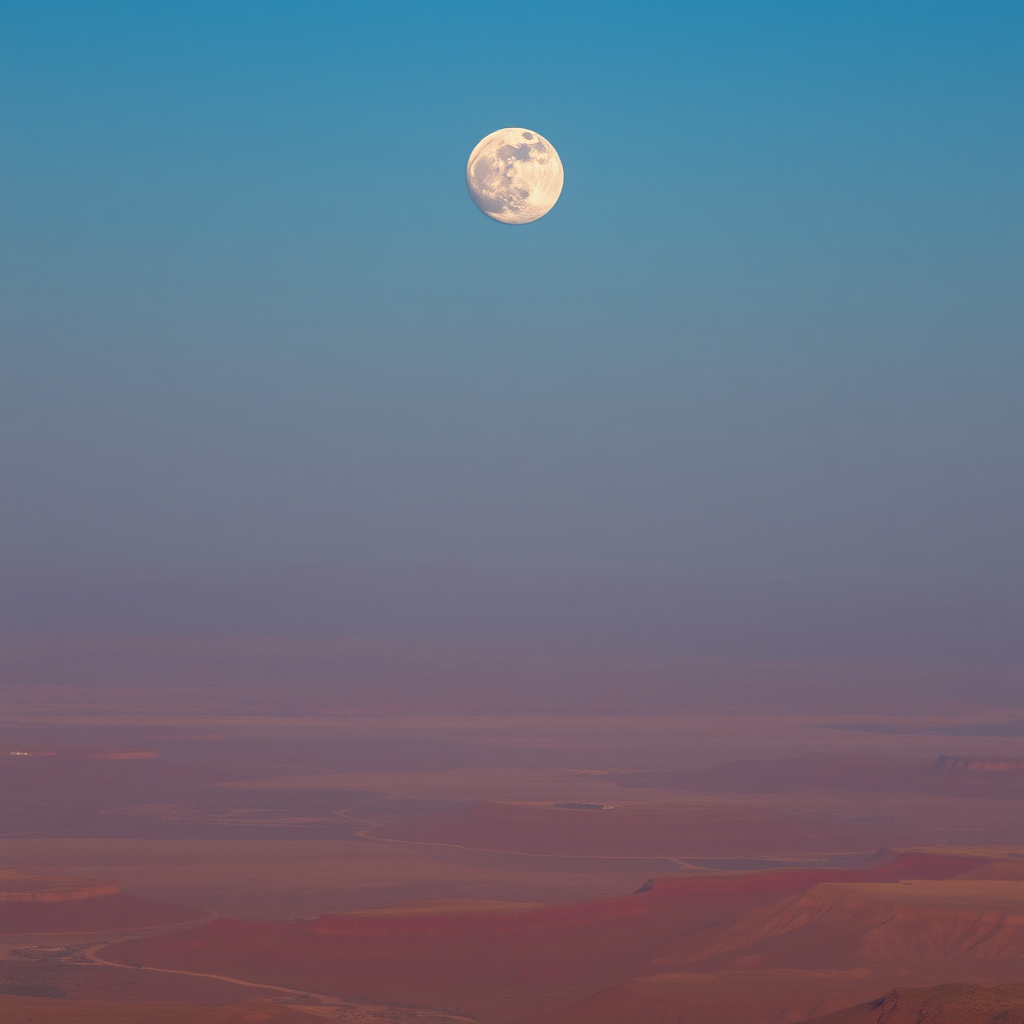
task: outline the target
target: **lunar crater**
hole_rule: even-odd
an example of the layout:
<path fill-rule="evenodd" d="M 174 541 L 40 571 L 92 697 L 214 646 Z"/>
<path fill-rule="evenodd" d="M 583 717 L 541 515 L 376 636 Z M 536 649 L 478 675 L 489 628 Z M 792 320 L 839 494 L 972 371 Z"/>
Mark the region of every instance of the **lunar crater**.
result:
<path fill-rule="evenodd" d="M 528 223 L 545 215 L 557 203 L 564 179 L 562 164 L 553 146 L 537 133 L 519 128 L 505 128 L 485 137 L 474 149 L 467 164 L 467 184 L 471 198 L 480 210 L 492 219 L 509 224 Z"/>

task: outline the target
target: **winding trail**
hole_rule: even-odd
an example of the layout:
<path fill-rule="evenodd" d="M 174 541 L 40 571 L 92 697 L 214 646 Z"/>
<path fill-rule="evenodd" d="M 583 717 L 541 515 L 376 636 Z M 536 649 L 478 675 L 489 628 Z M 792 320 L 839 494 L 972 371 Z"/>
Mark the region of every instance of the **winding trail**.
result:
<path fill-rule="evenodd" d="M 410 1022 L 421 1016 L 426 1019 L 456 1022 L 460 1024 L 480 1024 L 476 1020 L 439 1011 L 392 1006 L 356 1004 L 338 997 L 263 983 L 255 983 L 236 978 L 207 973 L 106 961 L 98 953 L 111 943 L 102 943 L 84 950 L 82 955 L 92 964 L 131 970 L 140 970 L 210 979 L 246 987 L 270 991 L 308 999 L 318 999 L 321 1007 L 356 1008 L 371 1010 L 403 1011 L 410 1015 Z M 297 1008 L 315 1010 L 315 1005 Z"/>
<path fill-rule="evenodd" d="M 100 957 L 97 951 L 107 947 L 111 943 L 103 943 L 82 952 L 94 964 L 132 970 L 141 970 L 205 978 L 227 982 L 242 986 L 270 990 L 297 996 L 318 998 L 328 1000 L 334 1005 L 342 1005 L 342 1001 L 319 994 L 267 984 L 250 982 L 235 978 L 213 974 L 140 965 L 136 966 L 123 963 L 107 961 Z"/>

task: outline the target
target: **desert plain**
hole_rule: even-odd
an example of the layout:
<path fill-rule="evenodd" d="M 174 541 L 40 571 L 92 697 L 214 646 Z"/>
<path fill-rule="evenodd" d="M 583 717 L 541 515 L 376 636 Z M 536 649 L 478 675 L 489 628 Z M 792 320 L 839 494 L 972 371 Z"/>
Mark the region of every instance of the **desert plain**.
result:
<path fill-rule="evenodd" d="M 800 1021 L 1024 1022 L 1024 693 L 1018 666 L 639 658 L 594 651 L 435 642 L 52 637 L 4 640 L 0 742 L 0 1012 L 6 1022 L 295 1022 L 316 1020 L 552 1024 L 793 1024 Z"/>

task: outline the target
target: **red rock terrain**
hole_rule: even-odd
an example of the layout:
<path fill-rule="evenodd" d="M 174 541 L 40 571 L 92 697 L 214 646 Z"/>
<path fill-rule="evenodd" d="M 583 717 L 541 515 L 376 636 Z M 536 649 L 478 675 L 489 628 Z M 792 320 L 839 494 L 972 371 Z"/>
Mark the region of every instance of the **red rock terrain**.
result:
<path fill-rule="evenodd" d="M 769 907 L 754 908 L 733 920 L 687 936 L 665 948 L 633 976 L 603 992 L 556 1010 L 542 1018 L 550 1024 L 608 1024 L 623 1019 L 649 1024 L 707 1018 L 750 1024 L 798 1019 L 792 1015 L 813 1016 L 862 999 L 894 983 L 923 984 L 945 981 L 1017 981 L 1024 970 L 1024 884 L 1011 881 L 953 881 L 825 882 Z"/>
<path fill-rule="evenodd" d="M 102 880 L 28 875 L 8 869 L 0 872 L 0 935 L 71 933 L 106 933 L 189 924 L 210 917 L 209 913 L 201 909 L 145 899 L 120 892 L 116 883 Z"/>
<path fill-rule="evenodd" d="M 331 1019 L 434 1022 L 450 1010 L 483 1024 L 777 1024 L 854 1011 L 925 1021 L 942 1000 L 1024 977 L 1017 893 L 1024 880 L 1019 668 L 703 662 L 645 662 L 399 643 L 45 640 L 4 651 L 7 756 L 0 756 L 1 863 L 114 880 L 149 900 L 133 902 L 112 883 L 66 878 L 55 888 L 32 881 L 0 902 L 0 913 L 37 915 L 24 929 L 52 935 L 0 943 L 0 991 L 32 1004 L 0 1000 L 0 1018 L 37 1022 L 253 1024 L 284 1011 L 250 999 L 266 995 L 300 1014 L 322 992 Z M 883 846 L 1008 851 L 997 856 L 887 855 L 858 863 L 859 852 Z M 216 907 L 224 917 L 203 927 L 182 922 L 176 903 Z M 811 862 L 856 866 L 857 870 L 752 870 Z"/>
<path fill-rule="evenodd" d="M 866 963 L 1020 959 L 1024 952 L 1024 885 L 1011 881 L 953 881 L 868 883 L 826 882 L 770 907 L 750 911 L 734 921 L 686 939 L 658 955 L 651 964 L 662 971 L 700 963 L 700 970 L 719 969 L 733 963 L 763 967 L 836 967 Z"/>
<path fill-rule="evenodd" d="M 1024 1024 L 1024 985 L 981 986 L 954 984 L 922 989 L 896 989 L 879 999 L 807 1022 L 807 1024 Z"/>
<path fill-rule="evenodd" d="M 991 986 L 1009 994 L 1000 1002 L 957 1000 L 959 991 L 987 990 L 990 985 L 964 984 L 940 984 L 949 976 L 938 970 L 928 981 L 935 998 L 919 1006 L 911 998 L 887 1007 L 882 1000 L 865 1001 L 864 988 L 877 991 L 877 981 L 844 971 L 735 971 L 724 974 L 685 974 L 634 978 L 579 1003 L 531 1018 L 531 1024 L 697 1024 L 787 1024 L 804 1019 L 819 1024 L 975 1024 L 1018 1024 L 1022 1019 L 1018 984 Z M 886 1015 L 899 1007 L 899 1016 Z"/>
<path fill-rule="evenodd" d="M 312 1024 L 319 1018 L 267 1000 L 257 1000 L 220 1006 L 198 1006 L 194 1004 L 167 1002 L 115 1003 L 105 1001 L 50 999 L 0 995 L 0 1016 L 6 1024 Z"/>
<path fill-rule="evenodd" d="M 648 977 L 625 980 L 633 973 L 658 969 L 648 963 L 664 952 L 676 956 L 678 944 L 692 941 L 698 950 L 705 934 L 734 945 L 740 937 L 729 938 L 729 925 L 760 909 L 767 922 L 775 919 L 790 900 L 824 885 L 859 883 L 889 884 L 906 878 L 947 879 L 987 863 L 985 859 L 911 853 L 866 870 L 781 870 L 738 875 L 657 879 L 635 894 L 613 899 L 518 910 L 480 906 L 390 908 L 387 912 L 327 915 L 313 922 L 283 923 L 217 920 L 197 930 L 162 935 L 107 947 L 102 956 L 110 961 L 216 974 L 283 985 L 354 999 L 464 1011 L 490 1022 L 536 1014 L 544 1021 L 662 1020 L 661 1016 L 636 1016 L 639 989 L 652 986 Z M 824 1008 L 835 1009 L 864 999 L 863 986 L 855 987 Z M 772 980 L 782 1001 L 801 977 Z M 615 991 L 614 979 L 622 979 L 625 987 Z M 741 1024 L 742 1015 L 730 1018 L 730 1024 Z"/>

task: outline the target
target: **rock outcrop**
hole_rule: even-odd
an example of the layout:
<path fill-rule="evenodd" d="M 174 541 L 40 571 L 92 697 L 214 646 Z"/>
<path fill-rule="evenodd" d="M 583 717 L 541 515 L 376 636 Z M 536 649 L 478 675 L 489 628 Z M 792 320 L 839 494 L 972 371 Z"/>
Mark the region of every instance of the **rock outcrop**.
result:
<path fill-rule="evenodd" d="M 951 984 L 919 989 L 896 988 L 880 999 L 808 1021 L 807 1024 L 1024 1024 L 1024 985 L 1001 985 L 989 986 L 962 984 Z"/>
<path fill-rule="evenodd" d="M 123 893 L 115 882 L 89 879 L 31 875 L 15 870 L 0 870 L 0 935 L 87 933 L 95 934 L 182 925 L 209 920 L 212 914 L 202 909 L 154 901 Z"/>

